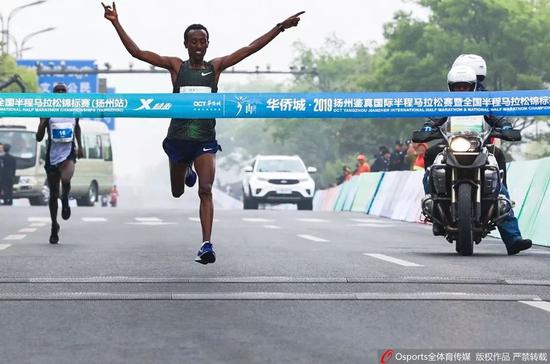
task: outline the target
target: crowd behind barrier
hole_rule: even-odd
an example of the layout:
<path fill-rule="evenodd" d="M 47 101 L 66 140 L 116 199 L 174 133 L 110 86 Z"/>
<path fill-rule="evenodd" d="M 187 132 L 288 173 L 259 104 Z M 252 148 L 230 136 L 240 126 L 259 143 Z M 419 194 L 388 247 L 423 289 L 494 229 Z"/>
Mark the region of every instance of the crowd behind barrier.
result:
<path fill-rule="evenodd" d="M 353 176 L 350 180 L 331 188 L 317 191 L 313 203 L 313 209 L 317 211 L 346 211 L 361 212 L 370 215 L 411 222 L 423 222 L 420 206 L 424 193 L 422 183 L 423 171 L 389 171 L 367 173 Z M 508 164 L 508 184 L 511 197 L 515 204 L 514 211 L 519 220 L 520 227 L 524 236 L 532 239 L 535 244 L 539 245 L 550 246 L 550 235 L 545 232 L 545 228 L 550 220 L 550 157 L 542 159 L 529 161 L 515 161 Z M 495 230 L 495 235 L 499 233 Z"/>

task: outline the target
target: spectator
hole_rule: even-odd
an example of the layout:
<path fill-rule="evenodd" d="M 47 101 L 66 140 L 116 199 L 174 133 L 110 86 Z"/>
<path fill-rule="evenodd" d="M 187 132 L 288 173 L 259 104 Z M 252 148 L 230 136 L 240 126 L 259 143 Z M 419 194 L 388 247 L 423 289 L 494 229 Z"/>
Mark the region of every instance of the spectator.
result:
<path fill-rule="evenodd" d="M 357 164 L 355 172 L 354 170 L 354 175 L 358 175 L 363 173 L 370 172 L 370 168 L 368 164 L 366 161 L 365 155 L 361 154 L 360 153 L 357 157 Z"/>
<path fill-rule="evenodd" d="M 110 203 L 112 207 L 116 207 L 117 206 L 119 193 L 116 185 L 114 185 L 110 193 Z"/>
<path fill-rule="evenodd" d="M 350 167 L 346 165 L 342 167 L 342 174 L 338 177 L 337 182 L 338 185 L 344 183 L 345 181 L 349 181 L 352 177 L 352 171 Z"/>
<path fill-rule="evenodd" d="M 409 169 L 405 162 L 405 158 L 406 154 L 405 150 L 403 149 L 403 145 L 400 141 L 396 141 L 394 151 L 391 155 L 390 159 L 390 163 L 389 170 L 392 171 L 406 170 Z"/>
<path fill-rule="evenodd" d="M 3 150 L 4 152 L 2 158 L 2 172 L 0 180 L 0 188 L 3 192 L 3 205 L 13 205 L 13 185 L 15 180 L 16 168 L 16 162 L 15 158 L 10 153 L 10 144 L 3 144 Z"/>
<path fill-rule="evenodd" d="M 387 147 L 384 147 L 380 149 L 381 151 L 380 155 L 376 159 L 372 165 L 371 167 L 371 171 L 373 172 L 388 171 L 390 166 L 390 162 L 391 154 Z"/>

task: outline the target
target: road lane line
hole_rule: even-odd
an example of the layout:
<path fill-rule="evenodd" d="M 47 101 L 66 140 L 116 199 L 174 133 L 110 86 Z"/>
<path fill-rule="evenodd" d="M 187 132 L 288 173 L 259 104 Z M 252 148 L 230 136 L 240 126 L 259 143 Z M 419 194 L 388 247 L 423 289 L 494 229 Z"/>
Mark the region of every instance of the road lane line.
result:
<path fill-rule="evenodd" d="M 298 218 L 297 221 L 305 222 L 316 223 L 322 223 L 329 222 L 331 221 L 323 219 L 315 218 Z"/>
<path fill-rule="evenodd" d="M 278 229 L 282 228 L 280 226 L 272 225 L 264 225 L 264 228 L 271 229 Z"/>
<path fill-rule="evenodd" d="M 308 240 L 316 242 L 329 242 L 329 240 L 327 240 L 317 237 L 311 235 L 303 234 L 297 234 L 298 237 Z"/>
<path fill-rule="evenodd" d="M 270 222 L 275 221 L 271 219 L 255 218 L 242 218 L 242 221 L 249 222 Z"/>
<path fill-rule="evenodd" d="M 49 217 L 28 217 L 27 221 L 32 222 L 46 222 L 46 223 L 51 221 Z"/>
<path fill-rule="evenodd" d="M 136 217 L 135 220 L 139 222 L 161 222 L 162 220 L 156 217 Z"/>
<path fill-rule="evenodd" d="M 364 253 L 363 255 L 372 257 L 378 259 L 382 260 L 396 264 L 407 267 L 423 267 L 423 265 L 418 264 L 403 260 L 395 258 L 382 254 L 381 254 Z"/>
<path fill-rule="evenodd" d="M 12 245 L 10 244 L 0 244 L 0 250 L 4 250 L 10 247 Z"/>
<path fill-rule="evenodd" d="M 541 309 L 545 311 L 550 312 L 550 302 L 544 301 L 518 301 L 521 303 L 537 308 Z"/>
<path fill-rule="evenodd" d="M 36 231 L 38 229 L 34 228 L 23 228 L 18 230 L 19 233 L 31 233 Z"/>
<path fill-rule="evenodd" d="M 84 222 L 106 222 L 107 220 L 106 218 L 102 217 L 83 217 L 82 220 Z"/>
<path fill-rule="evenodd" d="M 12 235 L 9 235 L 3 238 L 2 240 L 20 240 L 26 237 L 26 235 L 24 234 L 16 234 Z"/>
<path fill-rule="evenodd" d="M 35 222 L 37 223 L 32 223 L 31 222 L 30 227 L 43 227 L 47 225 L 47 223 L 39 222 Z"/>

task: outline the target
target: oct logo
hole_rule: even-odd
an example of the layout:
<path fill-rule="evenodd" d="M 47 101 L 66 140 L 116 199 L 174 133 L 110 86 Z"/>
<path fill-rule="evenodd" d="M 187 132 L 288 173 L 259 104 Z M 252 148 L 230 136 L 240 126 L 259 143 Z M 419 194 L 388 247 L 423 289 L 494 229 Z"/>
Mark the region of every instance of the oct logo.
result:
<path fill-rule="evenodd" d="M 380 358 L 380 364 L 388 364 L 393 356 L 394 354 L 394 350 L 390 349 L 386 349 L 382 354 Z"/>

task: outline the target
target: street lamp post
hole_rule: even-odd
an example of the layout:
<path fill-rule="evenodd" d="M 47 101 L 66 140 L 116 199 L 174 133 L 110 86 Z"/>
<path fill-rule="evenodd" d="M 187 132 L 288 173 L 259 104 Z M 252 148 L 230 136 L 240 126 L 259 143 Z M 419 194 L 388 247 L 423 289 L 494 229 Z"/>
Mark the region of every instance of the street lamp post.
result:
<path fill-rule="evenodd" d="M 44 3 L 49 0 L 39 0 L 17 7 L 10 12 L 7 18 L 5 24 L 4 28 L 4 19 L 0 14 L 0 18 L 2 27 L 2 53 L 9 53 L 9 30 L 10 22 L 13 17 L 17 13 L 21 10 L 25 8 L 37 5 Z"/>
<path fill-rule="evenodd" d="M 35 36 L 44 33 L 55 30 L 57 28 L 53 27 L 48 27 L 31 33 L 25 36 L 22 41 L 19 47 L 19 51 L 16 55 L 17 60 L 22 58 L 22 52 L 27 49 L 30 49 L 24 47 L 26 42 Z"/>

